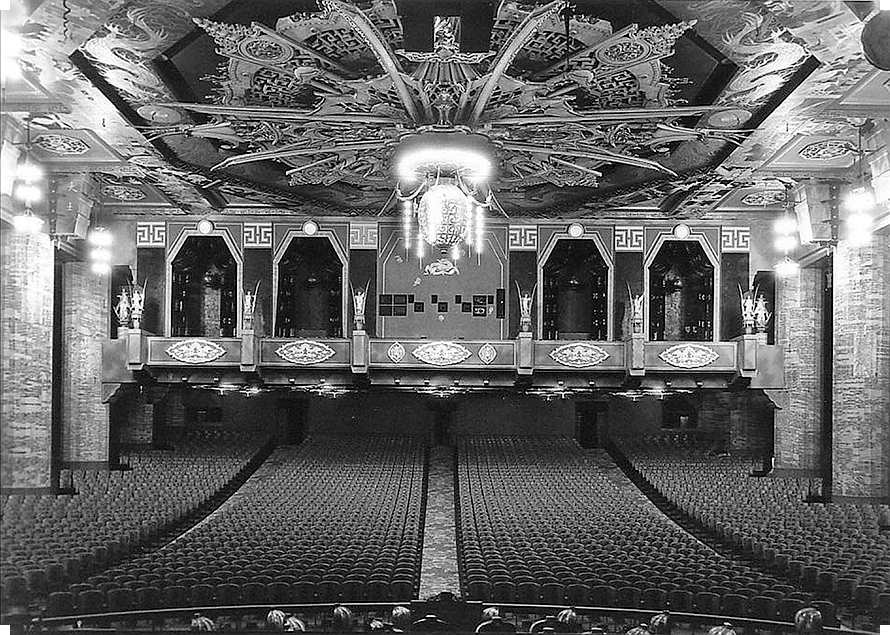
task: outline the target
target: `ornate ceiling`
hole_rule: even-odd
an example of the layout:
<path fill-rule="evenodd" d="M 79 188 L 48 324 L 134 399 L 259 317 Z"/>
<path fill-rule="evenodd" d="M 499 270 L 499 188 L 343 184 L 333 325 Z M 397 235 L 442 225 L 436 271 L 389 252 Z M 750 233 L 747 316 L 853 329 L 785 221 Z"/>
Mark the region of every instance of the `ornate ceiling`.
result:
<path fill-rule="evenodd" d="M 868 11 L 857 13 L 863 3 L 767 0 L 590 0 L 578 2 L 566 23 L 562 2 L 490 4 L 457 0 L 289 1 L 161 0 L 32 2 L 23 21 L 25 79 L 6 87 L 3 109 L 16 119 L 35 111 L 35 153 L 55 171 L 89 170 L 97 174 L 104 205 L 125 214 L 225 213 L 384 214 L 396 181 L 392 163 L 401 143 L 428 133 L 482 138 L 497 166 L 490 182 L 499 203 L 511 217 L 634 215 L 700 216 L 708 213 L 779 208 L 782 177 L 845 176 L 853 165 L 856 131 L 849 118 L 878 116 L 890 99 L 890 73 L 876 70 L 863 59 L 858 35 Z"/>

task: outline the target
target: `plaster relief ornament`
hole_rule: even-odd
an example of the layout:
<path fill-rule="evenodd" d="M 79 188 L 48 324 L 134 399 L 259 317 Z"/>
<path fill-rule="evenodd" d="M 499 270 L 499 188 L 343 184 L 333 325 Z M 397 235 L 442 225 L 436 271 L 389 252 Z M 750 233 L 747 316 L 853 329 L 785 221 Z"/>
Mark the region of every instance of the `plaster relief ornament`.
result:
<path fill-rule="evenodd" d="M 740 285 L 739 289 L 741 304 L 741 311 L 745 333 L 750 334 L 754 333 L 755 321 L 755 306 L 754 293 L 750 290 L 743 292 Z"/>
<path fill-rule="evenodd" d="M 367 292 L 370 280 L 366 283 L 366 287 L 357 291 L 353 288 L 353 300 L 354 312 L 355 330 L 364 330 L 365 326 L 365 309 L 367 296 Z"/>
<path fill-rule="evenodd" d="M 143 314 L 144 306 L 146 281 L 141 289 L 137 286 L 132 287 L 130 294 L 130 313 L 134 328 L 138 330 L 140 327 L 140 322 Z"/>
<path fill-rule="evenodd" d="M 685 343 L 673 346 L 663 351 L 659 356 L 663 361 L 675 367 L 687 369 L 700 368 L 708 365 L 719 359 L 719 354 L 711 348 L 703 345 L 691 343 Z"/>
<path fill-rule="evenodd" d="M 517 281 L 516 286 L 519 300 L 520 316 L 520 329 L 524 332 L 530 332 L 532 325 L 532 309 L 535 290 L 534 288 L 531 294 L 527 292 L 523 293 Z"/>
<path fill-rule="evenodd" d="M 131 306 L 129 296 L 126 289 L 122 289 L 117 303 L 114 310 L 120 327 L 126 328 L 129 324 L 131 312 Z"/>
<path fill-rule="evenodd" d="M 205 339 L 190 339 L 177 342 L 165 348 L 165 353 L 170 357 L 178 361 L 189 364 L 201 364 L 211 362 L 222 357 L 225 353 L 225 349 L 215 342 Z"/>
<path fill-rule="evenodd" d="M 448 341 L 442 342 L 432 342 L 424 344 L 416 348 L 412 352 L 413 356 L 424 363 L 437 366 L 444 366 L 457 364 L 465 360 L 472 355 L 467 348 L 460 344 Z"/>
<path fill-rule="evenodd" d="M 495 360 L 497 356 L 497 352 L 496 348 L 489 343 L 485 343 L 478 351 L 478 356 L 482 362 L 486 364 L 491 364 Z"/>
<path fill-rule="evenodd" d="M 213 38 L 222 61 L 214 103 L 158 103 L 153 105 L 198 113 L 206 123 L 182 123 L 152 127 L 149 138 L 183 134 L 212 140 L 232 151 L 213 168 L 220 171 L 259 161 L 277 161 L 292 186 L 341 184 L 382 191 L 393 189 L 391 166 L 399 148 L 435 134 L 454 133 L 448 144 L 460 151 L 465 140 L 474 137 L 475 148 L 499 169 L 487 176 L 492 191 L 523 191 L 543 184 L 594 187 L 607 166 L 619 164 L 677 177 L 657 160 L 676 142 L 713 139 L 739 143 L 740 132 L 720 127 L 688 128 L 678 122 L 727 110 L 728 106 L 685 106 L 672 98 L 675 81 L 665 60 L 674 54 L 675 41 L 694 25 L 694 21 L 641 28 L 633 24 L 617 30 L 596 16 L 575 14 L 566 26 L 560 13 L 568 5 L 559 0 L 538 6 L 506 1 L 497 7 L 488 53 L 461 52 L 453 18 L 436 19 L 433 52 L 407 52 L 395 0 L 350 3 L 340 0 L 319 0 L 319 12 L 280 17 L 274 28 L 261 24 L 230 24 L 196 17 L 196 24 Z"/>
<path fill-rule="evenodd" d="M 434 276 L 443 276 L 460 275 L 459 268 L 451 261 L 445 258 L 442 258 L 425 266 L 423 273 L 423 275 Z"/>
<path fill-rule="evenodd" d="M 399 364 L 404 358 L 406 354 L 406 351 L 403 345 L 399 342 L 396 342 L 391 345 L 387 351 L 387 355 L 393 363 Z"/>
<path fill-rule="evenodd" d="M 759 294 L 755 303 L 753 312 L 754 326 L 757 333 L 761 333 L 765 332 L 768 324 L 772 316 L 772 313 L 768 311 L 765 297 L 763 294 Z"/>
<path fill-rule="evenodd" d="M 253 292 L 248 289 L 244 291 L 243 306 L 243 328 L 247 330 L 254 328 L 254 323 L 257 295 L 260 282 L 258 280 L 256 286 Z"/>
<path fill-rule="evenodd" d="M 297 340 L 282 345 L 274 352 L 282 359 L 296 365 L 307 365 L 316 364 L 327 360 L 334 356 L 336 352 L 325 343 L 308 340 Z"/>
<path fill-rule="evenodd" d="M 574 342 L 574 343 L 563 345 L 551 351 L 549 355 L 553 360 L 562 365 L 577 368 L 583 368 L 597 365 L 603 362 L 610 355 L 605 350 L 598 346 L 587 342 Z"/>

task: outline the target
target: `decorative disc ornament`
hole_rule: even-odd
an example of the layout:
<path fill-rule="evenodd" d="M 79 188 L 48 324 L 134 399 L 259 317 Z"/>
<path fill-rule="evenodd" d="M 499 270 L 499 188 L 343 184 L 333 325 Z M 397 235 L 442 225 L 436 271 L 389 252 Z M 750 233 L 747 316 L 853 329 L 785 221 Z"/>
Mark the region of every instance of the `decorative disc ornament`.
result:
<path fill-rule="evenodd" d="M 673 346 L 663 351 L 659 356 L 660 359 L 673 366 L 686 369 L 700 368 L 708 365 L 719 359 L 719 354 L 709 347 L 700 344 L 688 343 Z"/>
<path fill-rule="evenodd" d="M 215 342 L 204 339 L 189 339 L 182 341 L 176 342 L 165 349 L 166 354 L 177 361 L 190 364 L 201 364 L 211 362 L 222 357 L 225 353 L 225 349 Z"/>
<path fill-rule="evenodd" d="M 597 365 L 603 362 L 609 355 L 605 350 L 598 346 L 585 342 L 576 342 L 561 346 L 551 351 L 549 355 L 553 360 L 562 365 L 577 368 L 583 368 Z"/>
<path fill-rule="evenodd" d="M 456 364 L 462 362 L 470 357 L 471 353 L 467 348 L 460 344 L 454 342 L 446 341 L 444 342 L 432 342 L 421 345 L 412 351 L 413 356 L 424 363 L 437 366 L 444 366 Z"/>
<path fill-rule="evenodd" d="M 335 351 L 327 345 L 323 343 L 309 340 L 298 340 L 281 345 L 275 352 L 280 358 L 297 365 L 307 365 L 319 363 L 325 361 L 335 355 Z"/>

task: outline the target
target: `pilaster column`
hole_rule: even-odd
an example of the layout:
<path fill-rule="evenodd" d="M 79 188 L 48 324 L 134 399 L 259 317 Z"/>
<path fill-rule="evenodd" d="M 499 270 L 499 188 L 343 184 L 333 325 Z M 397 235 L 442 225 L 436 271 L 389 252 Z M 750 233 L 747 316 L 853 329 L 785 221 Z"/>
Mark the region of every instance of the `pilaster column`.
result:
<path fill-rule="evenodd" d="M 890 498 L 890 236 L 876 234 L 867 246 L 855 247 L 842 240 L 837 247 L 834 270 L 834 356 L 833 379 L 833 492 L 835 496 L 863 498 Z"/>
<path fill-rule="evenodd" d="M 22 234 L 5 225 L 0 228 L 0 344 L 0 379 L 2 383 L 0 403 L 0 488 L 5 489 L 52 488 L 51 465 L 52 439 L 52 367 L 54 276 L 54 251 L 47 234 Z"/>
<path fill-rule="evenodd" d="M 818 470 L 820 466 L 823 391 L 822 386 L 822 360 L 823 348 L 821 324 L 823 299 L 822 292 L 822 269 L 802 267 L 795 275 L 776 278 L 776 343 L 784 348 L 785 389 L 769 393 L 779 408 L 775 413 L 775 468 L 787 470 Z"/>
<path fill-rule="evenodd" d="M 109 441 L 110 427 L 108 407 L 103 401 L 102 372 L 102 342 L 107 336 L 109 317 L 109 277 L 92 273 L 89 263 L 71 262 L 63 264 L 62 313 L 61 386 L 62 393 L 61 432 L 61 460 L 66 463 L 105 462 L 109 461 Z"/>

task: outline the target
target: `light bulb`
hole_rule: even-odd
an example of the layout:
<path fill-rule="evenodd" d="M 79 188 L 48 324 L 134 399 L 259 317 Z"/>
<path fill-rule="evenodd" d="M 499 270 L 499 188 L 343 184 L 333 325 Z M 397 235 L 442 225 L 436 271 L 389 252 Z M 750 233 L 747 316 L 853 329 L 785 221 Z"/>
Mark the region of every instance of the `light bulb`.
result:
<path fill-rule="evenodd" d="M 40 218 L 34 215 L 29 210 L 24 213 L 13 217 L 13 225 L 15 230 L 24 233 L 34 233 L 38 232 L 43 224 L 43 220 Z"/>
<path fill-rule="evenodd" d="M 844 197 L 844 205 L 846 209 L 856 212 L 866 211 L 872 209 L 875 205 L 875 199 L 873 191 L 870 188 L 862 186 L 852 190 Z"/>
<path fill-rule="evenodd" d="M 21 182 L 15 188 L 15 197 L 28 205 L 35 203 L 41 199 L 41 191 L 39 187 L 33 183 Z"/>
<path fill-rule="evenodd" d="M 776 273 L 780 276 L 785 277 L 795 275 L 799 269 L 799 264 L 795 261 L 786 256 L 775 266 Z"/>
<path fill-rule="evenodd" d="M 775 248 L 780 251 L 788 252 L 794 249 L 797 245 L 797 240 L 794 236 L 790 235 L 784 235 L 776 238 L 775 243 Z"/>
<path fill-rule="evenodd" d="M 774 228 L 777 233 L 785 235 L 795 233 L 797 230 L 797 222 L 795 218 L 791 216 L 784 216 L 775 221 Z"/>
<path fill-rule="evenodd" d="M 98 227 L 91 231 L 88 237 L 88 242 L 95 247 L 107 247 L 111 245 L 113 241 L 113 235 L 104 228 Z"/>
<path fill-rule="evenodd" d="M 111 259 L 111 253 L 108 249 L 100 248 L 94 248 L 90 253 L 90 258 L 95 262 L 109 262 Z"/>
<path fill-rule="evenodd" d="M 43 168 L 37 163 L 33 161 L 29 158 L 25 158 L 16 168 L 16 178 L 21 181 L 28 182 L 34 182 L 40 180 L 44 174 Z"/>

